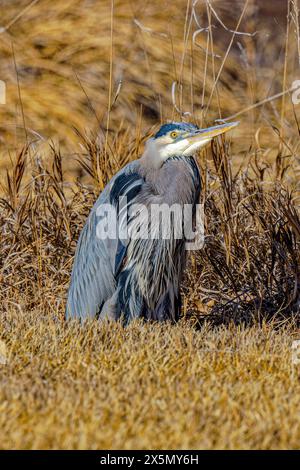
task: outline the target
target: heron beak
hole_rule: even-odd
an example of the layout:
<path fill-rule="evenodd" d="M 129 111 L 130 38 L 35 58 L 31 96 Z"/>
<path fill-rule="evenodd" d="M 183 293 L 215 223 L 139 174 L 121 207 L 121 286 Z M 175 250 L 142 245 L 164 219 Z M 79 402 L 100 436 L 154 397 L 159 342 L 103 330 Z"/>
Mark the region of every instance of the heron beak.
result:
<path fill-rule="evenodd" d="M 228 123 L 210 127 L 205 129 L 201 129 L 190 135 L 188 138 L 191 142 L 191 143 L 197 141 L 209 139 L 211 139 L 214 137 L 224 133 L 230 130 L 235 127 L 240 123 L 238 122 L 231 122 L 233 123 Z"/>
<path fill-rule="evenodd" d="M 226 132 L 232 129 L 237 126 L 240 122 L 234 122 L 214 126 L 204 129 L 198 130 L 186 136 L 185 137 L 189 145 L 184 154 L 187 155 L 191 152 L 195 152 L 195 151 L 209 143 L 213 138 Z"/>

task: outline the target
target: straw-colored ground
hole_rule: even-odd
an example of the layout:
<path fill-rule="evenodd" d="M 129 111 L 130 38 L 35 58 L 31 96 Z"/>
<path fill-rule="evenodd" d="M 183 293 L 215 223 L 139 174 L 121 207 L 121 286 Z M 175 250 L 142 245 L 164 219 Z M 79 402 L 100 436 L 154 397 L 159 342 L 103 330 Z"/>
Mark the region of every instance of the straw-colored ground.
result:
<path fill-rule="evenodd" d="M 259 449 L 300 448 L 300 365 L 292 364 L 292 341 L 300 338 L 300 326 L 299 108 L 288 91 L 294 80 L 300 80 L 299 14 L 297 1 L 223 0 L 197 1 L 127 0 L 1 0 L 0 77 L 7 84 L 6 104 L 0 107 L 0 448 L 118 449 L 225 448 Z M 205 207 L 205 247 L 196 254 L 191 254 L 183 286 L 183 318 L 177 326 L 136 323 L 124 329 L 118 324 L 67 324 L 64 320 L 65 301 L 77 238 L 92 204 L 110 177 L 123 165 L 141 154 L 145 139 L 166 119 L 191 120 L 201 126 L 211 125 L 218 117 L 228 117 L 240 111 L 240 126 L 225 140 L 220 140 L 198 156 L 202 179 L 201 201 Z"/>
<path fill-rule="evenodd" d="M 7 316 L 11 331 L 6 333 L 9 353 L 0 383 L 0 423 L 2 448 L 127 449 L 219 449 L 270 449 L 299 448 L 300 436 L 299 415 L 300 399 L 299 370 L 291 364 L 291 331 L 275 331 L 269 326 L 248 329 L 227 327 L 212 329 L 205 327 L 198 331 L 183 322 L 177 326 L 133 324 L 125 330 L 118 325 L 100 325 L 94 322 L 81 329 L 76 325 L 68 326 L 54 319 L 10 311 Z"/>

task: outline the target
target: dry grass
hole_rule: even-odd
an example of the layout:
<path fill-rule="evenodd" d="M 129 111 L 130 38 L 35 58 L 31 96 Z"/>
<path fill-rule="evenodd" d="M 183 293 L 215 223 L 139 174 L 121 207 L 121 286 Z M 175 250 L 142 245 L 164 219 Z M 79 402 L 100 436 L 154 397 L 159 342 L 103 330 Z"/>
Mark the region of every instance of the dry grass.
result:
<path fill-rule="evenodd" d="M 275 332 L 271 325 L 249 329 L 230 327 L 209 328 L 204 326 L 199 332 L 184 322 L 177 326 L 135 323 L 124 329 L 120 325 L 89 323 L 82 328 L 75 324 L 68 325 L 54 317 L 10 311 L 5 314 L 7 325 L 5 337 L 10 351 L 4 377 L 1 382 L 0 401 L 1 448 L 128 449 L 185 449 L 189 448 L 266 449 L 298 448 L 300 436 L 298 409 L 300 405 L 299 378 L 291 363 L 291 330 Z"/>
<path fill-rule="evenodd" d="M 0 447 L 11 448 L 299 448 L 299 371 L 291 362 L 291 342 L 299 336 L 300 275 L 299 162 L 299 111 L 288 93 L 240 115 L 241 125 L 229 140 L 220 140 L 199 156 L 203 186 L 201 201 L 205 204 L 207 241 L 203 250 L 191 257 L 183 288 L 184 300 L 183 318 L 178 326 L 135 323 L 124 330 L 121 326 L 91 322 L 83 326 L 63 322 L 65 299 L 77 238 L 95 198 L 115 171 L 141 153 L 144 139 L 161 120 L 187 118 L 204 125 L 221 116 L 229 116 L 287 88 L 297 77 L 299 58 L 299 32 L 296 2 L 289 1 L 290 14 L 286 25 L 286 4 L 273 0 L 272 9 L 250 0 L 241 18 L 244 2 L 236 1 L 234 12 L 228 16 L 228 1 L 212 1 L 228 32 L 204 2 L 191 2 L 173 1 L 162 7 L 162 1 L 114 1 L 113 27 L 111 31 L 111 1 L 36 2 L 15 23 L 11 22 L 28 2 L 3 0 L 2 25 L 10 24 L 8 31 L 0 33 L 1 79 L 7 81 L 8 105 L 1 107 L 0 178 L 0 336 L 7 348 L 7 363 L 0 366 Z M 252 36 L 233 34 L 240 19 L 239 31 L 259 32 Z M 198 24 L 211 26 L 208 33 L 193 34 L 200 28 Z M 172 82 L 177 84 L 172 98 Z"/>
<path fill-rule="evenodd" d="M 190 39 L 183 40 L 186 17 L 186 2 L 162 2 L 158 0 L 145 1 L 115 0 L 114 5 L 113 36 L 113 51 L 111 56 L 111 0 L 68 0 L 63 2 L 44 0 L 34 5 L 0 37 L 0 56 L 5 60 L 0 79 L 7 81 L 9 99 L 6 107 L 1 110 L 1 128 L 4 144 L 23 142 L 24 130 L 18 90 L 16 83 L 19 77 L 22 101 L 28 136 L 35 137 L 33 130 L 46 138 L 54 138 L 70 150 L 70 143 L 78 140 L 71 127 L 93 130 L 99 128 L 106 129 L 108 103 L 113 103 L 116 92 L 118 97 L 110 112 L 109 128 L 114 131 L 122 122 L 135 127 L 142 114 L 147 120 L 146 128 L 162 119 L 176 114 L 172 101 L 171 87 L 174 80 L 182 85 L 182 94 L 178 84 L 178 107 L 184 101 L 184 111 L 191 111 L 191 91 L 193 90 L 194 107 L 200 109 L 204 76 L 206 39 L 200 35 L 197 40 L 204 50 L 195 45 L 191 51 Z M 239 105 L 234 103 L 230 86 L 231 76 L 239 73 L 237 65 L 230 56 L 219 84 L 222 91 L 222 104 L 224 112 L 236 111 Z M 5 6 L 1 20 L 3 26 L 7 24 L 30 2 L 26 0 L 2 1 Z M 206 82 L 206 97 L 211 93 L 213 81 L 211 75 Z M 15 55 L 16 67 L 12 55 L 12 41 Z M 215 99 L 210 108 L 216 112 Z M 198 6 L 198 15 L 203 11 L 203 6 Z M 192 59 L 194 72 L 192 81 Z M 46 120 L 45 109 L 49 112 Z"/>

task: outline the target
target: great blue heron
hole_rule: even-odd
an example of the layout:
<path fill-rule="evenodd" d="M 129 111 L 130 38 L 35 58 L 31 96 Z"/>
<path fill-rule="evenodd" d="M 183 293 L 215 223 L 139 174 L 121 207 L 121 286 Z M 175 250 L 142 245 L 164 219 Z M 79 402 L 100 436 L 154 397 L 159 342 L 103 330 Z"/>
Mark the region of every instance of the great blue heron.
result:
<path fill-rule="evenodd" d="M 142 210 L 130 211 L 134 207 L 150 207 L 163 204 L 168 207 L 189 205 L 193 207 L 190 217 L 194 218 L 196 205 L 200 192 L 200 179 L 198 167 L 194 157 L 196 151 L 207 144 L 216 136 L 233 128 L 237 123 L 222 124 L 201 130 L 193 124 L 172 122 L 163 125 L 155 135 L 146 142 L 145 150 L 141 158 L 129 163 L 114 176 L 104 189 L 93 207 L 80 236 L 77 246 L 68 295 L 66 314 L 67 318 L 77 317 L 81 319 L 93 317 L 116 319 L 123 318 L 126 324 L 136 317 L 160 321 L 169 319 L 175 321 L 179 318 L 181 307 L 180 284 L 185 264 L 186 252 L 185 248 L 186 238 L 177 236 L 171 226 L 168 237 L 162 238 L 159 223 L 152 223 L 149 236 L 150 220 L 141 215 Z M 116 224 L 118 229 L 124 227 L 124 221 L 136 229 L 135 237 L 128 235 L 120 235 L 120 230 L 112 231 L 110 236 L 103 236 L 104 228 L 109 229 L 111 224 Z M 116 219 L 109 211 L 108 207 L 115 208 Z M 176 217 L 172 217 L 170 223 L 176 226 Z"/>

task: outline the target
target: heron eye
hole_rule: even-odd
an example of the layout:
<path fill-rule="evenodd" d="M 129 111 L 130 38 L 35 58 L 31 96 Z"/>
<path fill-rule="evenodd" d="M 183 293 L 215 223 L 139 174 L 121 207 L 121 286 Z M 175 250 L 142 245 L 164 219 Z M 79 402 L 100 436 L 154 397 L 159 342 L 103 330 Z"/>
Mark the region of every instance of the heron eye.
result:
<path fill-rule="evenodd" d="M 174 131 L 170 133 L 171 138 L 175 139 L 179 134 L 177 131 Z"/>

